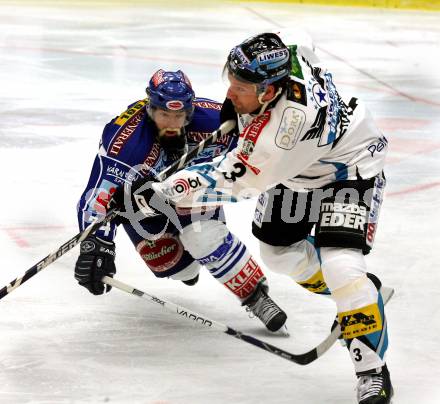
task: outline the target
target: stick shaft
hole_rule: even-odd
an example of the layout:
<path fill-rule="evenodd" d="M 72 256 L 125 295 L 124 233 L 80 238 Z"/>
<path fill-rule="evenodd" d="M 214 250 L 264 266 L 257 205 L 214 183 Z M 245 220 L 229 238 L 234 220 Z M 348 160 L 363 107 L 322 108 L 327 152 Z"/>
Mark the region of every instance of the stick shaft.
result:
<path fill-rule="evenodd" d="M 215 329 L 218 331 L 227 332 L 228 328 L 227 326 L 213 320 L 209 319 L 205 316 L 184 307 L 176 304 L 135 288 L 116 279 L 110 277 L 104 276 L 102 280 L 105 283 L 125 292 L 129 293 L 144 299 L 151 303 L 159 305 L 164 309 L 170 312 L 197 323 L 208 328 Z"/>
<path fill-rule="evenodd" d="M 230 120 L 223 123 L 218 129 L 213 132 L 206 138 L 200 142 L 198 146 L 192 149 L 186 153 L 178 160 L 162 171 L 157 177 L 158 180 L 162 181 L 181 169 L 186 166 L 189 161 L 196 156 L 207 147 L 217 141 L 218 136 L 229 132 L 236 126 L 235 121 Z"/>
<path fill-rule="evenodd" d="M 89 235 L 97 230 L 101 226 L 116 217 L 116 210 L 110 210 L 103 220 L 92 224 L 84 230 L 63 244 L 55 251 L 45 257 L 25 272 L 23 276 L 15 279 L 1 289 L 0 290 L 0 299 L 1 299 L 16 289 L 32 277 L 72 249 Z"/>
<path fill-rule="evenodd" d="M 116 279 L 105 276 L 102 281 L 111 286 L 149 301 L 150 303 L 159 305 L 164 309 L 191 321 L 206 327 L 225 333 L 273 354 L 298 364 L 303 365 L 309 364 L 321 356 L 334 344 L 341 334 L 341 329 L 339 325 L 334 329 L 326 339 L 314 348 L 305 353 L 299 354 L 291 353 L 259 339 L 236 330 L 228 326 L 210 319 L 205 316 L 183 307 L 135 288 Z M 385 305 L 389 300 L 395 291 L 390 288 L 382 288 L 382 293 Z"/>

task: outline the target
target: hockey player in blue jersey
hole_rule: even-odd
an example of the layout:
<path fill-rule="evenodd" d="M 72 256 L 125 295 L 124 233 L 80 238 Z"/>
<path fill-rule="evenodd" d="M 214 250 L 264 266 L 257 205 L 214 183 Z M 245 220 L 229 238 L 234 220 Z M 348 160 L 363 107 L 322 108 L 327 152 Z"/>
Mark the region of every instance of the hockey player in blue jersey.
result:
<path fill-rule="evenodd" d="M 110 196 L 125 183 L 157 174 L 219 127 L 221 104 L 208 99 L 196 98 L 189 79 L 182 71 L 168 72 L 160 69 L 150 79 L 146 98 L 130 105 L 128 109 L 105 126 L 97 155 L 94 162 L 90 178 L 78 204 L 78 219 L 81 232 L 96 217 L 104 214 Z M 228 230 L 225 224 L 222 208 L 216 208 L 197 217 L 197 226 L 192 226 L 195 217 L 182 211 L 178 212 L 179 224 L 169 222 L 165 215 L 154 216 L 138 222 L 124 220 L 120 221 L 136 249 L 150 270 L 159 278 L 169 277 L 193 286 L 198 280 L 201 265 L 205 266 L 212 275 L 227 288 L 256 316 L 272 331 L 278 331 L 286 321 L 286 315 L 268 295 L 267 281 L 261 269 L 242 242 Z M 112 288 L 100 282 L 103 276 L 112 276 L 116 273 L 115 260 L 115 238 L 118 220 L 114 220 L 81 243 L 80 253 L 75 268 L 75 279 L 92 293 L 99 296 Z M 204 149 L 190 164 L 198 163 L 226 153 L 236 145 L 237 139 L 232 133 L 220 137 L 216 143 Z"/>

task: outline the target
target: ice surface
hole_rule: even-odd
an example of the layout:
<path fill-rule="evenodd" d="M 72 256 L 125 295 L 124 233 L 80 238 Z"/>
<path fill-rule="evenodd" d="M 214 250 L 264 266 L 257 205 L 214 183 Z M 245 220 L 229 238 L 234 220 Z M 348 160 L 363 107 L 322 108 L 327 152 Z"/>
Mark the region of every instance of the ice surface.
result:
<path fill-rule="evenodd" d="M 296 27 L 310 32 L 321 58 L 332 70 L 334 80 L 343 94 L 357 95 L 366 101 L 389 140 L 390 148 L 387 170 L 388 186 L 374 252 L 368 257 L 369 269 L 397 291 L 387 308 L 390 342 L 388 361 L 396 393 L 395 404 L 431 404 L 439 402 L 440 316 L 439 277 L 440 245 L 440 140 L 439 13 L 299 6 L 287 4 L 204 2 L 122 5 L 80 2 L 67 7 L 58 2 L 1 2 L 0 7 L 0 170 L 2 181 L 0 218 L 1 288 L 76 233 L 75 204 L 86 182 L 103 125 L 144 93 L 147 78 L 158 68 L 183 69 L 190 77 L 198 94 L 221 100 L 226 90 L 219 76 L 229 47 L 257 31 Z M 58 260 L 0 302 L 0 403 L 102 403 L 188 404 L 259 403 L 346 404 L 355 402 L 355 379 L 347 352 L 337 345 L 312 365 L 300 367 L 228 336 L 197 327 L 142 300 L 116 290 L 105 296 L 94 297 L 75 284 L 73 270 L 77 249 Z M 289 339 L 267 335 L 257 320 L 249 319 L 236 300 L 204 271 L 197 286 L 188 287 L 179 282 L 157 279 L 146 269 L 122 231 L 117 238 L 117 276 L 125 282 L 292 351 L 303 352 L 327 336 L 335 311 L 332 301 L 312 295 L 267 269 L 272 295 L 288 313 Z M 258 257 L 258 247 L 249 230 L 254 201 L 248 201 L 227 208 L 230 227 Z"/>

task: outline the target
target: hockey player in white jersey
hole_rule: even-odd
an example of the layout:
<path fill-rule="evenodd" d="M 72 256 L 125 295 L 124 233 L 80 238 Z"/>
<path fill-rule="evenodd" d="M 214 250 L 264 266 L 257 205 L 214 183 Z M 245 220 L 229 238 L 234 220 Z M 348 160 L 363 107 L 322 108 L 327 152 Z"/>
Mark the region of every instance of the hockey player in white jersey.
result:
<path fill-rule="evenodd" d="M 238 146 L 219 161 L 192 166 L 177 173 L 162 183 L 155 183 L 145 190 L 145 184 L 135 184 L 131 191 L 146 214 L 155 212 L 151 198 L 159 198 L 178 207 L 224 204 L 225 200 L 234 202 L 263 192 L 258 199 L 252 231 L 260 241 L 261 257 L 272 270 L 289 276 L 302 286 L 315 293 L 330 294 L 337 306 L 338 318 L 358 379 L 357 394 L 359 404 L 385 404 L 390 402 L 393 391 L 385 359 L 388 344 L 387 327 L 379 279 L 368 272 L 364 256 L 372 248 L 385 186 L 383 168 L 387 145 L 386 139 L 378 130 L 365 106 L 355 98 L 344 100 L 339 96 L 330 73 L 321 66 L 311 49 L 294 45 L 286 46 L 277 34 L 263 33 L 249 38 L 231 50 L 225 66 L 225 74 L 229 82 L 227 97 L 222 110 L 222 120 L 237 119 L 240 135 Z M 176 192 L 175 184 L 184 182 L 199 183 L 196 188 L 187 187 L 185 192 Z"/>

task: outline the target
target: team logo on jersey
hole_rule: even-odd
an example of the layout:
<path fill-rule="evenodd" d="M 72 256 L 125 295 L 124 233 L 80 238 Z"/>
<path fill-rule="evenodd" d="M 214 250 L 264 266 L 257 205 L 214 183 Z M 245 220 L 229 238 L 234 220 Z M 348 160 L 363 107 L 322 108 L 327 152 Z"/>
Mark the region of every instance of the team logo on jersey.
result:
<path fill-rule="evenodd" d="M 286 150 L 290 150 L 294 148 L 297 142 L 303 127 L 306 120 L 306 116 L 304 112 L 299 109 L 293 107 L 289 107 L 284 110 L 282 117 L 280 125 L 275 138 L 275 142 L 278 147 Z"/>
<path fill-rule="evenodd" d="M 183 246 L 176 237 L 169 233 L 165 233 L 162 237 L 156 240 L 143 240 L 137 245 L 136 249 L 151 270 L 156 273 L 160 273 L 169 270 L 178 263 L 182 256 L 184 251 Z"/>
<path fill-rule="evenodd" d="M 308 81 L 307 90 L 309 98 L 312 102 L 315 109 L 317 109 L 328 105 L 327 98 L 327 91 L 325 91 L 320 83 L 324 83 L 321 77 L 320 78 L 319 83 L 315 77 L 313 77 Z"/>
<path fill-rule="evenodd" d="M 315 108 L 321 107 L 327 105 L 326 97 L 326 93 L 321 87 L 318 83 L 315 83 L 312 88 L 313 99 L 317 106 Z"/>
<path fill-rule="evenodd" d="M 178 100 L 171 100 L 173 101 L 168 101 L 166 104 L 167 109 L 174 111 L 182 110 L 184 107 L 184 105 L 182 101 Z"/>

